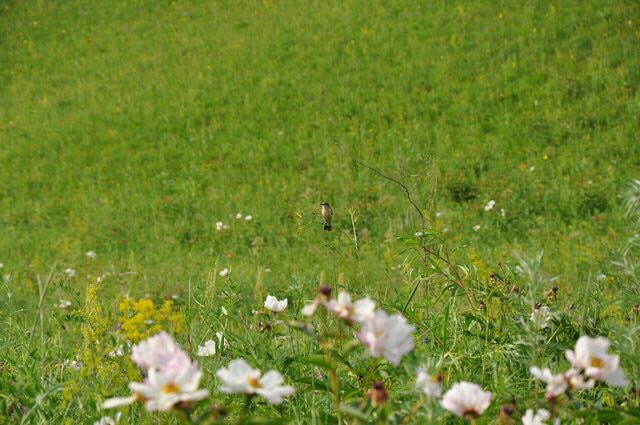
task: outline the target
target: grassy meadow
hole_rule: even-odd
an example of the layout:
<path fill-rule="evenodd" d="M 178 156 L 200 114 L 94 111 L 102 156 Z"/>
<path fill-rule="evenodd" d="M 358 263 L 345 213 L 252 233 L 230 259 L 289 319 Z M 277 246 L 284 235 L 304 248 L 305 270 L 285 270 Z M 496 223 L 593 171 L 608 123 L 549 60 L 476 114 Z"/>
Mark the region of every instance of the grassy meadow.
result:
<path fill-rule="evenodd" d="M 130 394 L 127 384 L 145 378 L 130 358 L 131 346 L 164 329 L 199 365 L 209 397 L 190 406 L 192 418 L 146 411 L 143 403 L 121 409 L 120 423 L 227 423 L 464 423 L 415 386 L 416 368 L 442 373 L 444 389 L 460 381 L 474 382 L 493 393 L 490 407 L 477 420 L 478 424 L 519 423 L 526 410 L 545 407 L 545 385 L 529 374 L 532 365 L 559 371 L 569 365 L 564 353 L 583 335 L 607 337 L 630 384 L 620 388 L 602 385 L 559 398 L 552 412 L 563 423 L 640 423 L 640 268 L 637 239 L 640 202 L 628 183 L 640 176 L 640 4 L 634 1 L 464 2 L 400 0 L 166 1 L 0 1 L 0 298 L 0 423 L 92 423 L 117 411 L 100 409 L 104 399 Z M 401 313 L 414 328 L 415 348 L 396 366 L 355 344 L 354 330 L 321 311 L 309 319 L 299 313 L 317 295 L 319 283 L 350 292 L 355 300 L 368 296 L 390 314 Z M 278 370 L 296 392 L 280 405 L 220 392 L 216 371 L 238 357 L 263 371 Z M 220 332 L 225 336 L 213 357 L 197 357 L 198 347 Z M 319 204 L 326 200 L 333 207 L 333 232 L 323 232 Z M 289 299 L 283 313 L 268 312 L 263 305 L 267 294 Z M 552 314 L 547 326 L 536 329 L 529 316 L 543 304 Z M 375 381 L 383 382 L 390 398 L 378 406 L 368 395 Z"/>

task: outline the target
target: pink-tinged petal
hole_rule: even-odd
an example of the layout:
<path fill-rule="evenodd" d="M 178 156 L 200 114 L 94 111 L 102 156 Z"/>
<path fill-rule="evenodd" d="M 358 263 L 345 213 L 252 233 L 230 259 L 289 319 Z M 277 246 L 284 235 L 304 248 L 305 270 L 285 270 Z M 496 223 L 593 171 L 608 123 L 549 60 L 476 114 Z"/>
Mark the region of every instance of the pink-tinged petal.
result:
<path fill-rule="evenodd" d="M 209 391 L 205 389 L 194 391 L 185 394 L 180 397 L 182 401 L 194 401 L 201 400 L 209 396 Z"/>
<path fill-rule="evenodd" d="M 573 350 L 566 350 L 565 352 L 565 356 L 567 359 L 572 365 L 572 366 L 582 370 L 583 366 L 579 363 L 577 358 Z"/>
<path fill-rule="evenodd" d="M 261 383 L 263 387 L 277 386 L 283 384 L 284 380 L 283 376 L 278 372 L 273 370 L 269 370 L 260 380 L 260 384 Z"/>
<path fill-rule="evenodd" d="M 618 368 L 609 373 L 604 377 L 604 381 L 609 385 L 616 387 L 623 387 L 629 384 L 629 382 L 626 378 L 624 373 L 622 369 Z"/>
<path fill-rule="evenodd" d="M 138 398 L 134 394 L 133 396 L 116 398 L 111 398 L 104 401 L 102 407 L 104 409 L 109 409 L 113 408 L 120 407 L 132 404 L 136 402 Z"/>

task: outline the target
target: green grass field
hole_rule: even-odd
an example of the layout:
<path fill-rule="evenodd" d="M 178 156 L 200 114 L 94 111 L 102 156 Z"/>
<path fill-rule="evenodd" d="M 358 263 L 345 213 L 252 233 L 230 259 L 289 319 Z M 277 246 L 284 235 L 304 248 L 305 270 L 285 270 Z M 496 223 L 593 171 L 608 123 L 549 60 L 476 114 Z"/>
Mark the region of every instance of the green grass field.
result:
<path fill-rule="evenodd" d="M 279 407 L 253 402 L 251 417 L 277 423 L 458 423 L 432 399 L 416 407 L 422 395 L 413 382 L 418 365 L 443 372 L 445 389 L 459 381 L 475 382 L 494 393 L 491 405 L 478 423 L 496 423 L 501 407 L 516 401 L 515 421 L 529 408 L 544 407 L 544 385 L 530 378 L 531 364 L 559 370 L 569 365 L 563 353 L 582 335 L 608 337 L 631 384 L 621 389 L 598 385 L 558 404 L 562 423 L 638 423 L 640 371 L 640 272 L 633 272 L 636 249 L 623 250 L 638 227 L 625 211 L 625 186 L 640 175 L 640 6 L 636 1 L 466 2 L 426 1 L 113 1 L 9 1 L 0 2 L 0 257 L 3 284 L 0 293 L 0 423 L 90 423 L 115 412 L 98 410 L 104 398 L 128 394 L 127 382 L 141 380 L 140 370 L 128 359 L 125 299 L 173 300 L 172 313 L 158 312 L 153 324 L 137 323 L 138 335 L 156 327 L 169 331 L 190 354 L 220 330 L 229 343 L 212 358 L 194 357 L 205 373 L 201 385 L 212 393 L 194 409 L 201 416 L 214 403 L 229 412 L 223 423 L 248 422 L 241 396 L 220 394 L 215 371 L 239 356 L 263 370 L 280 370 L 297 393 Z M 305 303 L 315 297 L 319 282 L 350 291 L 356 299 L 368 295 L 390 313 L 401 312 L 415 328 L 416 348 L 396 367 L 384 361 L 373 362 L 362 347 L 353 348 L 344 364 L 327 367 L 320 345 L 292 327 Z M 137 405 L 123 410 L 122 423 L 178 423 L 171 413 L 154 414 Z M 318 316 L 309 322 L 327 331 L 335 349 L 344 349 L 351 333 Z M 533 331 L 529 317 L 535 302 L 548 305 L 554 317 L 548 328 Z M 383 381 L 391 396 L 385 406 L 373 408 L 366 395 L 374 379 Z M 277 316 L 261 308 L 268 293 L 290 301 L 286 311 Z M 332 203 L 335 230 L 324 233 L 319 212 L 323 200 Z M 333 372 L 340 376 L 339 406 L 326 380 Z M 126 356 L 107 355 L 124 343 Z M 405 185 L 421 214 L 410 204 L 401 185 Z M 529 275 L 516 272 L 525 263 L 534 269 Z M 63 362 L 76 359 L 82 366 L 76 369 Z M 225 267 L 232 271 L 226 279 L 218 274 Z M 540 266 L 534 259 L 544 249 Z M 626 271 L 613 263 L 626 261 Z"/>

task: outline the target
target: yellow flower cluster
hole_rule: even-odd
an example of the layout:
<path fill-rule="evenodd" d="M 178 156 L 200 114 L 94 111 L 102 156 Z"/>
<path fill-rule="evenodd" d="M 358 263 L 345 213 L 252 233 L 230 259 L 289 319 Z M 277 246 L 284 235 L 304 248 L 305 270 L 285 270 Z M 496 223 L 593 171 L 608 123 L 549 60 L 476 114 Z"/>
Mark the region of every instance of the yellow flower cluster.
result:
<path fill-rule="evenodd" d="M 126 298 L 119 305 L 121 328 L 124 332 L 129 340 L 134 343 L 158 333 L 163 330 L 173 333 L 180 333 L 185 323 L 184 317 L 181 312 L 174 310 L 173 305 L 173 301 L 169 300 L 165 301 L 163 305 L 157 307 L 152 300 L 145 298 L 138 300 L 134 300 Z"/>

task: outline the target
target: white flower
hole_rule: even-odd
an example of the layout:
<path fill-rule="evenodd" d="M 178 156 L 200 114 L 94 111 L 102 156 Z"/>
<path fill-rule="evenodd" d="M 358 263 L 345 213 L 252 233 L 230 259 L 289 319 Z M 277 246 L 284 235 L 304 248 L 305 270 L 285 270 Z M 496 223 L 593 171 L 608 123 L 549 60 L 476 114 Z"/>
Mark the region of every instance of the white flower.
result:
<path fill-rule="evenodd" d="M 530 318 L 533 323 L 535 328 L 539 329 L 543 329 L 547 327 L 551 317 L 550 309 L 546 306 L 541 306 L 538 308 L 534 308 Z"/>
<path fill-rule="evenodd" d="M 284 300 L 280 301 L 278 301 L 276 297 L 269 295 L 268 295 L 264 303 L 264 307 L 268 309 L 269 310 L 276 312 L 281 312 L 287 307 L 288 303 L 288 299 L 285 298 Z"/>
<path fill-rule="evenodd" d="M 544 421 L 548 420 L 550 418 L 550 414 L 547 410 L 543 409 L 539 409 L 534 415 L 533 409 L 528 409 L 525 414 L 522 418 L 522 425 L 544 425 Z"/>
<path fill-rule="evenodd" d="M 506 217 L 506 210 L 502 208 L 501 207 L 500 212 L 501 217 L 504 217 L 502 218 Z"/>
<path fill-rule="evenodd" d="M 198 368 L 178 346 L 168 334 L 164 332 L 143 341 L 132 348 L 132 359 L 141 367 L 147 369 L 148 375 L 146 380 L 141 383 L 132 382 L 128 385 L 134 394 L 128 397 L 107 399 L 103 404 L 103 408 L 111 408 L 131 404 L 137 401 L 144 401 L 147 411 L 169 411 L 176 403 L 200 400 L 208 396 L 208 391 L 197 389 L 203 374 Z"/>
<path fill-rule="evenodd" d="M 436 212 L 436 217 L 442 217 L 444 214 L 445 213 L 441 211 L 437 211 L 439 212 Z"/>
<path fill-rule="evenodd" d="M 91 259 L 95 259 L 97 256 L 97 255 L 94 251 L 90 250 L 91 251 L 87 251 L 85 255 L 89 258 Z"/>
<path fill-rule="evenodd" d="M 336 300 L 332 299 L 324 303 L 325 307 L 339 318 L 343 319 L 350 323 L 356 322 L 361 323 L 371 319 L 375 316 L 375 302 L 367 297 L 353 303 L 350 294 L 345 291 L 340 291 Z"/>
<path fill-rule="evenodd" d="M 478 231 L 479 231 L 481 227 L 478 223 L 477 225 L 474 225 L 472 229 L 477 232 Z"/>
<path fill-rule="evenodd" d="M 555 375 L 547 368 L 541 370 L 540 368 L 533 366 L 530 369 L 531 374 L 536 378 L 541 381 L 547 384 L 546 398 L 552 399 L 557 397 L 565 392 L 568 388 L 568 384 L 565 378 L 564 374 L 559 374 Z"/>
<path fill-rule="evenodd" d="M 423 236 L 423 232 L 418 231 L 417 233 L 416 231 L 414 235 L 417 237 L 419 237 Z"/>
<path fill-rule="evenodd" d="M 219 272 L 219 275 L 222 277 L 228 277 L 230 273 L 230 270 L 227 268 L 225 268 Z"/>
<path fill-rule="evenodd" d="M 220 231 L 225 230 L 230 228 L 230 226 L 226 224 L 221 221 L 217 221 L 219 222 L 216 222 L 216 227 L 217 231 Z"/>
<path fill-rule="evenodd" d="M 628 381 L 625 377 L 623 370 L 619 368 L 619 355 L 607 354 L 611 343 L 604 337 L 591 338 L 587 336 L 583 336 L 578 339 L 575 346 L 575 350 L 567 350 L 565 353 L 567 359 L 577 370 L 584 370 L 584 374 L 588 377 L 605 382 L 611 386 L 620 387 L 627 385 Z"/>
<path fill-rule="evenodd" d="M 529 168 L 529 172 L 531 172 L 535 171 L 536 167 L 534 166 L 530 166 Z"/>
<path fill-rule="evenodd" d="M 94 422 L 94 425 L 116 425 L 120 420 L 121 416 L 121 412 L 117 412 L 114 418 L 107 416 L 102 417 L 99 421 Z"/>
<path fill-rule="evenodd" d="M 193 364 L 187 368 L 176 373 L 164 373 L 154 368 L 148 369 L 148 378 L 142 383 L 133 382 L 128 385 L 135 395 L 129 397 L 108 399 L 103 404 L 104 409 L 128 405 L 140 400 L 145 402 L 145 408 L 149 411 L 169 411 L 176 403 L 200 400 L 207 397 L 209 392 L 203 389 L 199 390 L 197 389 L 203 373 Z"/>
<path fill-rule="evenodd" d="M 133 346 L 131 358 L 136 364 L 142 368 L 149 369 L 154 369 L 175 374 L 191 366 L 191 361 L 187 354 L 181 350 L 170 335 L 164 331 Z"/>
<path fill-rule="evenodd" d="M 414 345 L 412 334 L 415 328 L 407 323 L 406 319 L 400 314 L 390 316 L 385 312 L 381 310 L 376 312 L 375 316 L 369 320 L 363 323 L 362 329 L 357 335 L 361 342 L 369 348 L 371 356 L 376 357 L 383 356 L 393 365 L 398 366 L 403 355 L 408 353 L 413 349 Z"/>
<path fill-rule="evenodd" d="M 580 390 L 593 388 L 596 382 L 592 379 L 585 381 L 583 375 L 577 370 L 572 368 L 563 374 L 566 381 L 570 390 Z"/>
<path fill-rule="evenodd" d="M 250 215 L 247 215 L 245 218 L 246 221 L 250 221 L 254 218 Z"/>
<path fill-rule="evenodd" d="M 547 384 L 547 388 L 546 395 L 547 399 L 553 399 L 559 396 L 568 390 L 574 391 L 593 388 L 595 382 L 592 380 L 585 381 L 577 369 L 570 369 L 565 373 L 553 375 L 549 368 L 541 369 L 534 366 L 530 368 L 531 374 L 536 378 Z"/>
<path fill-rule="evenodd" d="M 211 340 L 207 340 L 204 344 L 204 345 L 198 347 L 198 350 L 197 355 L 201 357 L 205 357 L 212 356 L 216 354 L 216 345 L 215 341 Z"/>
<path fill-rule="evenodd" d="M 362 323 L 371 320 L 375 317 L 375 302 L 368 297 L 362 299 L 355 302 L 354 305 L 355 318 L 357 322 Z"/>
<path fill-rule="evenodd" d="M 124 352 L 124 348 L 123 345 L 120 345 L 114 350 L 108 353 L 108 356 L 112 358 L 123 356 Z"/>
<path fill-rule="evenodd" d="M 61 299 L 60 298 L 60 303 L 56 305 L 57 307 L 61 309 L 65 309 L 71 306 L 72 304 L 72 302 L 67 300 Z"/>
<path fill-rule="evenodd" d="M 418 369 L 416 377 L 416 386 L 423 390 L 427 396 L 437 398 L 441 396 L 442 390 L 441 384 L 442 380 L 442 375 L 440 374 L 430 375 L 422 369 Z"/>
<path fill-rule="evenodd" d="M 242 218 L 242 214 L 241 213 L 237 213 L 235 217 L 236 219 L 240 219 Z"/>
<path fill-rule="evenodd" d="M 236 359 L 229 363 L 228 368 L 220 368 L 215 375 L 224 382 L 219 391 L 229 394 L 238 393 L 253 394 L 257 394 L 263 397 L 271 404 L 280 404 L 284 398 L 294 393 L 294 388 L 290 386 L 283 386 L 284 379 L 279 372 L 272 370 L 261 376 L 260 370 L 254 369 L 243 359 Z"/>
<path fill-rule="evenodd" d="M 461 382 L 453 385 L 444 395 L 440 403 L 442 407 L 460 417 L 469 418 L 477 418 L 487 409 L 490 404 L 492 396 L 492 392 L 486 392 L 477 384 L 466 382 Z"/>
<path fill-rule="evenodd" d="M 75 269 L 69 268 L 65 268 L 64 271 L 65 274 L 70 277 L 76 277 L 77 274 Z"/>
<path fill-rule="evenodd" d="M 496 203 L 496 201 L 495 200 L 491 200 L 485 205 L 484 209 L 486 212 L 491 211 L 494 207 Z"/>

